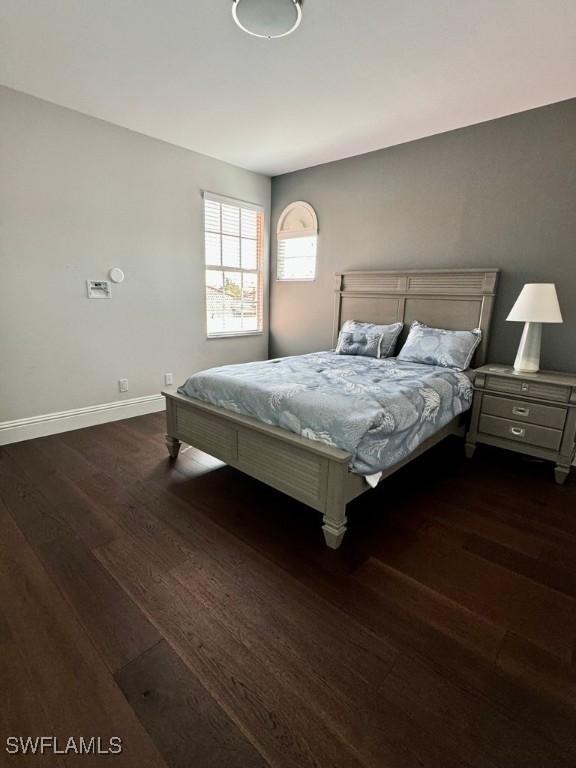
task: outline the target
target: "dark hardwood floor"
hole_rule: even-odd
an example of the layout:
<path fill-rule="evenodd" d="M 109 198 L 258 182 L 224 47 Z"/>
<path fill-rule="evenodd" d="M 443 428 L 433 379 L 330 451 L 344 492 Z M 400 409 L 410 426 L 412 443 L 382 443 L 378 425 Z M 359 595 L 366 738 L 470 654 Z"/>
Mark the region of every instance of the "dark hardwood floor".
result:
<path fill-rule="evenodd" d="M 358 768 L 570 767 L 576 766 L 576 481 L 572 476 L 563 488 L 554 484 L 551 466 L 480 446 L 474 461 L 465 460 L 458 440 L 446 441 L 350 505 L 349 530 L 341 550 L 333 552 L 323 546 L 319 514 L 193 449 L 183 450 L 176 464 L 169 461 L 163 441 L 164 414 L 156 414 L 0 448 L 0 765 L 165 766 L 181 768 Z M 124 750 L 120 756 L 8 756 L 4 750 L 7 735 L 122 737 Z"/>

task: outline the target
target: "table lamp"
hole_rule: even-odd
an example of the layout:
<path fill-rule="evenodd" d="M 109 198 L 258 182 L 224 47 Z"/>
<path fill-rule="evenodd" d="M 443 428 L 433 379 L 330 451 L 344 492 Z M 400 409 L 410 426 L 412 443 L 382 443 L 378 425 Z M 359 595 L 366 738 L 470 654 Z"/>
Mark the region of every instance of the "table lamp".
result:
<path fill-rule="evenodd" d="M 555 284 L 542 283 L 525 284 L 507 318 L 508 321 L 517 321 L 525 323 L 514 365 L 514 370 L 518 372 L 535 372 L 539 371 L 542 323 L 562 323 L 563 321 L 558 301 Z"/>

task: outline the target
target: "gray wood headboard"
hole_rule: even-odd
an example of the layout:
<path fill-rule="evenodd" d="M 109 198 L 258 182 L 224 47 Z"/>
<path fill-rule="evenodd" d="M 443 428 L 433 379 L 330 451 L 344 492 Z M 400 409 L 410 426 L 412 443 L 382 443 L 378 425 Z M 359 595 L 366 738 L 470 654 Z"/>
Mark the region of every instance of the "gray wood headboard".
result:
<path fill-rule="evenodd" d="M 478 366 L 484 364 L 489 340 L 490 324 L 498 279 L 499 270 L 494 268 L 477 269 L 396 270 L 343 272 L 336 275 L 333 343 L 336 344 L 339 331 L 343 323 L 348 319 L 383 324 L 403 321 L 406 329 L 414 319 L 428 325 L 453 330 L 465 330 L 477 328 L 482 329 L 482 340 L 476 352 L 473 365 Z"/>

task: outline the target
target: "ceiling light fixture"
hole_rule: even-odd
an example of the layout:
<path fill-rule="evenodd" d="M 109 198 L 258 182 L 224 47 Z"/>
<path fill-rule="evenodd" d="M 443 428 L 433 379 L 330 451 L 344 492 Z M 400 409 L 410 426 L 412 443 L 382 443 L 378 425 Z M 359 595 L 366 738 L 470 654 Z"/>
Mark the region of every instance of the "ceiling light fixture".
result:
<path fill-rule="evenodd" d="M 295 31 L 300 24 L 302 17 L 302 0 L 233 0 L 232 9 L 232 14 L 235 22 L 242 30 L 251 35 L 262 38 L 273 39 L 284 37 Z"/>

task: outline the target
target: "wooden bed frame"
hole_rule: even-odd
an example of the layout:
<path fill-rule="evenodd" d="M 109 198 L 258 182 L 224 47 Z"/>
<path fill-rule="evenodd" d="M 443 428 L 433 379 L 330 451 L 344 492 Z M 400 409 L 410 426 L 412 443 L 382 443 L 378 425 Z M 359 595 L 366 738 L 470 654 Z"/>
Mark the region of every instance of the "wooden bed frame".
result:
<path fill-rule="evenodd" d="M 299 436 L 290 432 L 168 390 L 161 393 L 166 397 L 167 413 L 166 443 L 171 457 L 176 460 L 182 442 L 192 445 L 321 512 L 323 516 L 323 533 L 328 547 L 339 548 L 346 530 L 346 504 L 370 488 L 363 477 L 349 471 L 351 454 Z M 477 367 L 485 362 L 491 318 L 499 269 L 464 269 L 460 270 L 431 270 L 344 272 L 336 275 L 333 341 L 335 346 L 341 325 L 348 319 L 384 324 L 400 321 L 405 322 L 404 337 L 411 322 L 417 320 L 432 326 L 456 330 L 482 328 L 483 336 L 473 362 Z M 407 458 L 382 473 L 386 477 L 451 434 L 463 434 L 463 418 L 459 416 L 423 443 Z"/>

